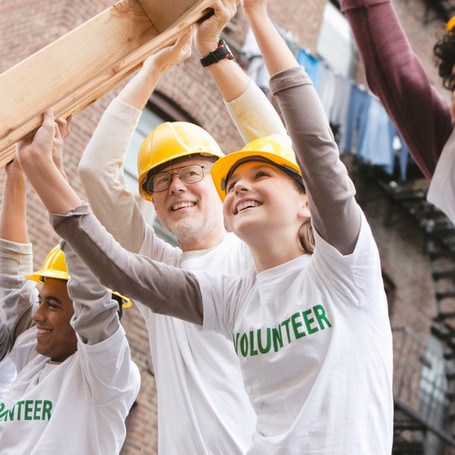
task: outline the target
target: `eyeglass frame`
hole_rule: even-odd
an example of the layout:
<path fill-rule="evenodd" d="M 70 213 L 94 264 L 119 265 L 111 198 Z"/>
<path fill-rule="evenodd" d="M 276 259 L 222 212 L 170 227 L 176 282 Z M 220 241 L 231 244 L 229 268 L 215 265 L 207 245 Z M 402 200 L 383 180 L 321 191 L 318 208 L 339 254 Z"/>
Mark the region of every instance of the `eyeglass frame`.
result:
<path fill-rule="evenodd" d="M 206 166 L 199 164 L 194 164 L 188 164 L 175 169 L 173 170 L 177 172 L 164 171 L 160 171 L 155 173 L 150 172 L 145 179 L 142 185 L 143 190 L 147 193 L 150 194 L 161 192 L 168 190 L 172 183 L 174 175 L 177 175 L 180 181 L 186 185 L 191 184 L 198 183 L 204 179 L 205 175 L 204 170 L 210 170 L 210 168 Z M 200 179 L 193 182 L 185 182 L 182 178 L 180 174 L 181 170 L 185 168 L 191 167 L 192 166 L 196 166 L 202 169 L 202 174 Z M 155 190 L 150 190 L 151 183 L 149 183 L 153 178 L 161 174 L 168 174 L 170 178 L 169 177 L 168 186 L 165 188 L 157 191 Z"/>

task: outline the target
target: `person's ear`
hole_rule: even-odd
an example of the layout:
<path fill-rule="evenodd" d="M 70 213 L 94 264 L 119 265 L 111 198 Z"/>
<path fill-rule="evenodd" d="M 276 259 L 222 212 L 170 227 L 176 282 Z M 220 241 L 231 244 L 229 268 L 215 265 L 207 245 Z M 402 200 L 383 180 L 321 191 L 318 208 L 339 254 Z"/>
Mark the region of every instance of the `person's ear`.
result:
<path fill-rule="evenodd" d="M 302 193 L 301 195 L 299 207 L 298 212 L 298 216 L 304 221 L 311 217 L 311 214 L 308 202 L 308 198 L 307 195 Z"/>

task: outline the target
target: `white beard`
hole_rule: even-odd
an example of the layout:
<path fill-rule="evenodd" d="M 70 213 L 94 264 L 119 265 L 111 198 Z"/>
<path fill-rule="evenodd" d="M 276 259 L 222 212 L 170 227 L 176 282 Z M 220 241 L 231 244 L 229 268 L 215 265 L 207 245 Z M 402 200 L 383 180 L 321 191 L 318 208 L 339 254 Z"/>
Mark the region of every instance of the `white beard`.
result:
<path fill-rule="evenodd" d="M 200 214 L 199 216 L 195 217 L 190 217 L 178 220 L 170 223 L 166 223 L 165 228 L 175 236 L 180 243 L 181 240 L 190 239 L 197 237 L 203 237 L 205 232 L 208 227 L 208 221 L 204 215 Z"/>

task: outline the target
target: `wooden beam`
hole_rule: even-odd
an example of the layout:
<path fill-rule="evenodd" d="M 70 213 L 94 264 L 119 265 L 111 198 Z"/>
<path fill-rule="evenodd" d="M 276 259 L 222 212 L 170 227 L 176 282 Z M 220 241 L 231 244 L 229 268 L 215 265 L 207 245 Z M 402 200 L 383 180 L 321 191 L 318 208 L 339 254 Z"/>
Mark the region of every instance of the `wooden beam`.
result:
<path fill-rule="evenodd" d="M 147 15 L 150 21 L 153 25 L 160 33 L 172 26 L 179 21 L 181 16 L 185 11 L 189 11 L 192 7 L 194 3 L 194 0 L 167 0 L 163 1 L 149 0 L 138 0 L 139 5 L 140 4 Z"/>
<path fill-rule="evenodd" d="M 170 0 L 174 8 L 171 18 L 177 18 L 162 31 L 158 31 L 148 18 L 152 3 L 159 5 L 158 10 L 162 11 L 162 0 L 141 0 L 149 10 L 147 14 L 136 0 L 122 0 L 0 75 L 0 167 L 4 166 L 13 156 L 15 143 L 42 123 L 42 112 L 52 106 L 55 115 L 65 117 L 76 114 L 108 92 L 134 71 L 138 69 L 145 58 L 175 41 L 178 36 L 188 29 L 205 15 L 213 0 Z M 165 23 L 160 20 L 160 28 Z"/>

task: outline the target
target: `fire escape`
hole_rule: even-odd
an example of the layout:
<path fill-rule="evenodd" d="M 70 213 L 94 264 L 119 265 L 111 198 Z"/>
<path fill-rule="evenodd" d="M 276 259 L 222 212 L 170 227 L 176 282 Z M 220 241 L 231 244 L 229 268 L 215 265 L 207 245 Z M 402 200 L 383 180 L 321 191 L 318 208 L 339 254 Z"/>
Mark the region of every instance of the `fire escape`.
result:
<path fill-rule="evenodd" d="M 384 220 L 384 225 L 392 227 L 399 222 L 404 212 L 411 215 L 421 228 L 425 237 L 424 254 L 428 254 L 431 262 L 437 308 L 437 315 L 433 320 L 430 340 L 420 340 L 409 327 L 393 328 L 394 348 L 394 401 L 395 405 L 393 454 L 398 455 L 418 454 L 425 455 L 455 455 L 455 227 L 442 212 L 426 201 L 426 196 L 429 184 L 426 178 L 417 178 L 401 183 L 392 180 L 382 171 L 367 164 L 357 163 L 351 175 L 357 187 L 361 205 L 369 203 L 367 194 L 371 193 L 371 185 L 376 184 L 383 197 L 387 197 L 389 208 Z"/>

